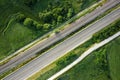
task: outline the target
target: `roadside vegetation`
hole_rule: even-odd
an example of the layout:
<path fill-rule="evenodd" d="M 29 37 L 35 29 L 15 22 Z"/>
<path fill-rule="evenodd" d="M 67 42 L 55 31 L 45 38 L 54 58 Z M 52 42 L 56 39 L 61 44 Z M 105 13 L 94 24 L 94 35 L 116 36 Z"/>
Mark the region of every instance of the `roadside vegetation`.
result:
<path fill-rule="evenodd" d="M 120 24 L 120 19 L 117 20 L 105 28 L 100 31 L 94 35 L 93 36 L 91 39 L 86 42 L 75 49 L 68 53 L 63 57 L 59 59 L 44 69 L 37 73 L 38 74 L 32 75 L 34 76 L 30 78 L 27 80 L 34 79 L 36 78 L 34 77 L 38 77 L 37 80 L 43 80 L 48 78 L 63 68 L 72 62 L 76 59 L 85 51 L 91 46 L 94 44 L 99 42 L 109 37 L 110 36 L 111 36 L 117 32 L 120 31 L 120 27 L 119 22 Z M 53 67 L 48 70 L 48 67 L 52 65 L 54 65 Z M 104 62 L 103 64 L 101 60 L 100 60 L 101 61 L 100 63 L 101 65 L 104 64 Z M 101 56 L 101 57 L 102 58 L 104 55 Z M 102 39 L 100 38 L 103 37 Z"/>
<path fill-rule="evenodd" d="M 48 32 L 54 29 L 60 25 L 61 24 L 68 20 L 80 11 L 84 10 L 85 9 L 98 1 L 99 0 L 75 0 L 77 1 L 69 0 L 71 1 L 65 0 L 60 1 L 56 0 L 48 0 L 50 1 L 42 0 L 29 0 L 31 1 L 23 0 L 24 1 L 17 0 L 19 1 L 13 0 L 15 1 L 11 0 L 9 1 L 7 0 L 1 0 L 0 4 L 1 8 L 0 14 L 1 12 L 0 22 L 2 22 L 3 24 L 0 23 L 0 45 L 1 43 L 0 50 L 1 50 L 0 55 L 1 55 L 0 60 L 1 60 L 14 52 L 22 47 Z M 38 6 L 42 5 L 41 6 L 41 7 Z M 4 20 L 7 19 L 9 20 Z M 12 18 L 12 22 L 11 20 Z M 5 11 L 2 11 L 3 10 Z"/>
<path fill-rule="evenodd" d="M 119 80 L 120 78 L 119 74 L 120 74 L 119 68 L 120 64 L 119 62 L 120 60 L 120 53 L 119 55 L 120 48 L 119 50 L 120 46 L 120 37 L 118 37 L 118 38 L 109 43 L 103 47 L 95 51 L 84 59 L 83 61 L 79 63 L 71 69 L 62 75 L 58 78 L 55 80 Z"/>
<path fill-rule="evenodd" d="M 11 71 L 15 71 L 17 69 L 21 67 L 21 64 L 22 64 L 22 66 L 36 57 L 35 57 L 24 62 L 19 65 L 18 65 L 18 67 L 15 67 L 12 70 L 9 70 L 9 71 L 5 72 L 5 74 L 2 75 L 0 75 L 0 79 L 12 72 Z M 89 47 L 90 44 L 93 44 L 91 43 L 92 42 L 92 40 L 90 42 L 87 43 L 84 46 Z M 44 69 L 43 71 L 40 72 L 42 74 L 47 71 L 46 70 L 48 70 L 48 68 Z M 69 35 L 67 37 L 69 37 L 80 30 L 75 31 L 75 32 Z M 83 49 L 83 51 L 80 52 L 83 53 L 86 49 Z M 111 12 L 111 10 L 114 10 L 115 8 L 113 9 L 113 8 L 109 10 Z M 86 24 L 85 26 L 88 26 L 90 23 Z M 100 16 L 104 16 L 105 14 L 100 15 Z M 55 43 L 55 45 L 58 44 L 59 42 Z M 59 41 L 62 42 L 64 39 Z M 76 55 L 72 55 L 70 56 L 71 57 L 71 56 L 76 56 Z M 52 45 L 50 47 L 53 47 L 54 45 Z M 39 76 L 39 73 L 36 75 Z M 99 16 L 96 19 L 98 19 L 99 18 Z M 116 8 L 120 6 L 117 6 Z M 107 13 L 110 13 L 107 11 Z M 48 50 L 48 49 L 45 49 L 45 50 Z M 50 69 L 53 67 L 49 68 Z M 23 16 L 22 14 L 21 16 Z M 94 22 L 93 20 L 92 22 Z M 66 39 L 66 36 L 65 39 Z M 44 52 L 44 49 L 43 52 Z M 53 64 L 56 65 L 56 64 Z M 116 22 L 118 22 L 116 21 Z M 75 58 L 75 59 L 77 59 Z M 71 63 L 71 61 L 70 62 Z M 68 65 L 66 64 L 66 65 Z M 32 78 L 34 77 L 34 76 Z M 106 12 L 105 12 L 106 13 Z M 114 24 L 113 24 L 114 25 Z M 81 30 L 81 29 L 80 29 Z M 79 51 L 79 50 L 78 50 Z M 38 54 L 39 55 L 39 54 Z M 69 55 L 69 54 L 68 54 Z M 24 64 L 23 64 L 24 63 Z"/>

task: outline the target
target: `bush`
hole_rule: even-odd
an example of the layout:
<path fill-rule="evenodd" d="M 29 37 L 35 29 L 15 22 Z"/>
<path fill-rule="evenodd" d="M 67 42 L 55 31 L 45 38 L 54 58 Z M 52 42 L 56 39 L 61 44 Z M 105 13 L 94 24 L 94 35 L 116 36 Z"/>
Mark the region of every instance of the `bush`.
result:
<path fill-rule="evenodd" d="M 73 61 L 78 57 L 76 54 L 72 54 L 68 56 L 67 57 L 62 59 L 62 60 L 57 61 L 56 65 L 60 67 L 64 67 L 69 64 Z M 63 66 L 63 64 L 64 64 L 64 65 Z"/>
<path fill-rule="evenodd" d="M 36 27 L 38 30 L 42 30 L 43 29 L 43 25 L 41 24 L 37 24 Z"/>
<path fill-rule="evenodd" d="M 110 36 L 111 36 L 117 32 L 120 31 L 120 20 L 117 20 L 117 21 L 113 23 L 106 28 L 102 30 L 101 31 L 96 33 L 96 34 L 93 35 L 93 41 L 96 41 L 96 39 L 98 43 L 99 42 L 109 37 Z"/>
<path fill-rule="evenodd" d="M 28 18 L 25 19 L 23 24 L 26 26 L 30 26 L 31 27 L 33 23 L 32 19 Z"/>
<path fill-rule="evenodd" d="M 43 25 L 43 29 L 46 31 L 50 29 L 51 28 L 51 24 L 46 23 L 46 24 Z"/>
<path fill-rule="evenodd" d="M 71 8 L 68 9 L 67 18 L 69 19 L 73 16 L 74 12 L 75 11 Z"/>

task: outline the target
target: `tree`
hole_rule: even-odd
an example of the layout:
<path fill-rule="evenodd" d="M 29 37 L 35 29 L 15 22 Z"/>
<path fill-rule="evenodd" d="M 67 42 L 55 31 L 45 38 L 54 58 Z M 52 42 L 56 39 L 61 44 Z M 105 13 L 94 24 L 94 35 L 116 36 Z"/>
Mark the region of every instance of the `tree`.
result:
<path fill-rule="evenodd" d="M 36 26 L 39 24 L 37 21 L 33 21 L 33 25 Z"/>
<path fill-rule="evenodd" d="M 59 7 L 58 8 L 54 8 L 52 11 L 52 13 L 56 14 L 57 15 L 61 15 L 61 13 L 63 9 L 64 8 Z"/>
<path fill-rule="evenodd" d="M 28 27 L 32 26 L 33 22 L 32 19 L 28 18 L 25 19 L 23 24 L 26 26 L 30 26 Z"/>
<path fill-rule="evenodd" d="M 60 24 L 61 23 L 63 19 L 62 20 L 62 16 L 58 16 L 57 20 Z"/>
<path fill-rule="evenodd" d="M 36 27 L 38 30 L 42 30 L 43 29 L 43 25 L 41 24 L 37 24 Z"/>
<path fill-rule="evenodd" d="M 53 20 L 52 23 L 52 27 L 53 29 L 56 25 L 57 24 L 55 20 Z"/>
<path fill-rule="evenodd" d="M 73 16 L 74 10 L 71 8 L 68 9 L 67 18 L 71 18 Z"/>
<path fill-rule="evenodd" d="M 51 26 L 52 25 L 47 23 L 46 24 L 45 23 L 43 27 L 45 31 L 49 30 Z"/>
<path fill-rule="evenodd" d="M 39 16 L 40 20 L 45 23 L 50 23 L 50 22 L 53 17 L 52 13 L 50 11 L 48 12 L 41 13 L 40 11 Z"/>

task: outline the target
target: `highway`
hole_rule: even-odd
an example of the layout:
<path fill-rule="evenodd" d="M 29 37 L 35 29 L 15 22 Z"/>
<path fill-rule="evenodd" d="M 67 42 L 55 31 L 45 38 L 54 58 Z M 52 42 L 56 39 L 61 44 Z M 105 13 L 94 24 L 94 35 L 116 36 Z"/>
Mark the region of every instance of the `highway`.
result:
<path fill-rule="evenodd" d="M 16 71 L 4 78 L 4 80 L 25 80 L 29 77 L 37 72 L 47 66 L 51 63 L 53 62 L 60 57 L 64 55 L 68 52 L 72 50 L 76 47 L 80 45 L 82 42 L 90 37 L 95 33 L 102 29 L 111 23 L 120 18 L 120 8 L 112 12 L 96 22 L 91 25 L 83 30 L 77 33 L 71 37 L 67 39 L 63 42 L 52 49 L 43 54 L 30 62 L 18 70 Z"/>
<path fill-rule="evenodd" d="M 73 23 L 68 26 L 70 27 L 68 27 L 59 33 L 55 35 L 54 35 L 51 37 L 43 41 L 38 43 L 25 51 L 15 57 L 9 61 L 9 62 L 4 65 L 0 66 L 0 74 L 1 74 L 7 70 L 8 70 L 19 64 L 24 61 L 27 60 L 32 57 L 36 55 L 35 54 L 42 50 L 43 49 L 56 42 L 68 35 L 81 27 L 87 23 L 94 19 L 98 16 L 103 13 L 110 8 L 111 8 L 117 4 L 119 4 L 119 1 L 115 0 L 109 0 L 106 4 L 101 7 L 98 8 L 92 12 L 82 17 Z"/>

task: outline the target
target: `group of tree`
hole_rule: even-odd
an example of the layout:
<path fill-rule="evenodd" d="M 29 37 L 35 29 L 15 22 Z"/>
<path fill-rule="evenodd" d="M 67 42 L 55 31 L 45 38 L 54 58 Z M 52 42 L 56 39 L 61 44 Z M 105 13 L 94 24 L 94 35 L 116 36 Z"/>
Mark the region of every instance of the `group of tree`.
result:
<path fill-rule="evenodd" d="M 47 23 L 43 24 L 41 24 L 29 18 L 26 18 L 23 23 L 26 27 L 27 26 L 32 29 L 37 30 L 41 30 L 46 31 L 50 29 L 51 29 L 52 25 L 51 27 L 51 24 Z"/>
<path fill-rule="evenodd" d="M 16 18 L 16 21 L 18 21 L 23 24 L 23 25 L 28 27 L 29 28 L 36 30 L 48 31 L 49 30 L 54 28 L 64 22 L 72 17 L 75 13 L 71 3 L 67 1 L 65 2 L 56 1 L 55 3 L 49 3 L 47 9 L 42 11 L 43 12 L 39 12 L 39 17 L 40 21 L 39 22 L 34 20 L 30 18 L 26 18 L 23 14 L 19 14 Z M 30 3 L 28 4 L 34 3 L 38 0 L 33 1 L 35 0 L 30 0 L 27 4 Z"/>
<path fill-rule="evenodd" d="M 63 3 L 59 1 L 54 2 L 56 3 L 49 3 L 48 8 L 45 10 L 41 12 L 39 12 L 39 17 L 41 22 L 44 23 L 48 23 L 52 25 L 54 27 L 56 25 L 58 25 L 64 22 L 69 19 L 75 14 L 74 11 L 74 10 L 71 3 L 67 2 L 67 1 Z"/>
<path fill-rule="evenodd" d="M 51 24 L 47 23 L 43 24 L 41 24 L 38 22 L 30 18 L 26 18 L 24 14 L 18 14 L 15 19 L 16 21 L 31 29 L 34 30 L 35 30 L 39 31 L 37 30 L 42 31 L 46 31 L 52 28 Z"/>

